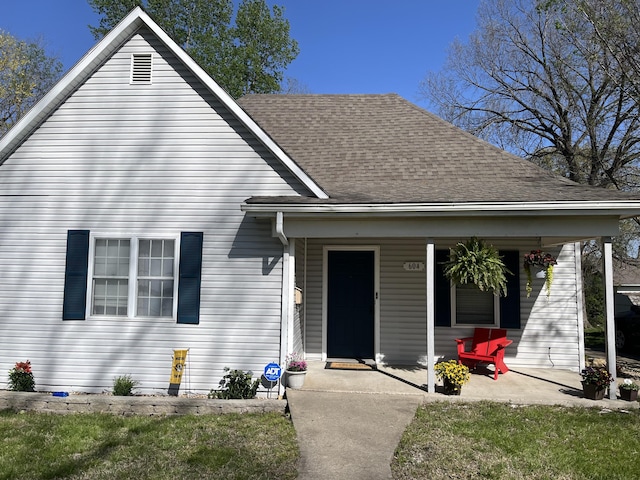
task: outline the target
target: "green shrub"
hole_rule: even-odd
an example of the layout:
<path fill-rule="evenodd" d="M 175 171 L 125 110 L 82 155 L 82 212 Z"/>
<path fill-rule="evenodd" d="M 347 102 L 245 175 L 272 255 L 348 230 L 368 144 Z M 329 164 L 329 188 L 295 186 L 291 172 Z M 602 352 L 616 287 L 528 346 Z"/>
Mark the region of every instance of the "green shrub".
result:
<path fill-rule="evenodd" d="M 25 362 L 17 362 L 14 367 L 9 372 L 9 390 L 16 391 L 31 392 L 35 392 L 35 382 L 31 368 L 31 365 L 29 359 Z"/>
<path fill-rule="evenodd" d="M 209 394 L 209 398 L 228 399 L 250 399 L 255 398 L 259 383 L 259 378 L 252 382 L 252 371 L 245 372 L 241 370 L 231 370 L 226 366 L 223 371 L 228 372 L 219 383 L 221 390 L 211 390 Z"/>
<path fill-rule="evenodd" d="M 113 396 L 131 396 L 133 389 L 140 383 L 137 381 L 132 379 L 131 375 L 124 375 L 115 378 L 113 386 Z"/>

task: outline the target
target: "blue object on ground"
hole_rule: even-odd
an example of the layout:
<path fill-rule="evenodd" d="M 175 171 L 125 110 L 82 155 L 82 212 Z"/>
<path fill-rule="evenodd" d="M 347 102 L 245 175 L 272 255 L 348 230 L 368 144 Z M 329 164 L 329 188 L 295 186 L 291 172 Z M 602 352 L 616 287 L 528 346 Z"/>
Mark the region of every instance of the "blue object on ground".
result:
<path fill-rule="evenodd" d="M 69 396 L 69 393 L 67 392 L 54 392 L 53 391 L 52 396 L 61 397 L 65 397 Z"/>

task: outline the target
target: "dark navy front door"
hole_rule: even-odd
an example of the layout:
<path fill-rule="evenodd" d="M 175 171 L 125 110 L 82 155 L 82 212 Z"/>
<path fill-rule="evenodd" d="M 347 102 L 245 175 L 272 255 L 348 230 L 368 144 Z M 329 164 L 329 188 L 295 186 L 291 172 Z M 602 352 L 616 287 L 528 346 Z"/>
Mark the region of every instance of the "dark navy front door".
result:
<path fill-rule="evenodd" d="M 334 250 L 328 252 L 327 345 L 327 356 L 335 358 L 373 358 L 374 353 L 375 286 L 374 282 L 375 270 L 375 259 L 373 251 L 344 251 Z"/>

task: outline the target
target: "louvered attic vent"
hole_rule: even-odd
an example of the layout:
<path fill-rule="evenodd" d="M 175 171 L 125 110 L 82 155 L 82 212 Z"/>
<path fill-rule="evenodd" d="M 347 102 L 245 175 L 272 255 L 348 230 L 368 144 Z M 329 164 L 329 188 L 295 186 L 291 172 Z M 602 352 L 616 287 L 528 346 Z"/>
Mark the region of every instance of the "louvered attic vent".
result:
<path fill-rule="evenodd" d="M 131 77 L 131 84 L 152 84 L 152 54 L 132 54 Z"/>

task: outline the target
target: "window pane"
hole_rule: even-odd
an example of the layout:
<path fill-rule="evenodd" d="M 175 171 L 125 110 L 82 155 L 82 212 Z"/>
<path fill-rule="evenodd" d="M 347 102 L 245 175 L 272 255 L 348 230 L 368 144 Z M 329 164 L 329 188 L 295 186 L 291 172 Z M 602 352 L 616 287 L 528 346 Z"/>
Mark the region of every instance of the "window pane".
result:
<path fill-rule="evenodd" d="M 149 259 L 145 258 L 141 258 L 139 259 L 138 270 L 138 275 L 143 276 L 149 276 L 150 272 Z"/>
<path fill-rule="evenodd" d="M 96 244 L 95 253 L 96 257 L 106 257 L 106 251 L 107 253 L 106 244 L 106 240 L 102 239 L 98 239 L 97 241 L 96 239 Z"/>
<path fill-rule="evenodd" d="M 151 257 L 156 257 L 154 258 L 162 257 L 163 253 L 163 241 L 161 240 L 152 240 L 151 243 Z"/>
<path fill-rule="evenodd" d="M 138 301 L 137 316 L 148 316 L 148 309 L 149 303 L 147 298 L 140 298 L 139 296 Z"/>
<path fill-rule="evenodd" d="M 150 240 L 140 240 L 139 243 L 139 255 L 141 258 L 144 257 L 149 257 L 150 253 Z"/>
<path fill-rule="evenodd" d="M 151 298 L 149 301 L 149 315 L 152 316 L 160 316 L 161 312 L 161 299 L 159 298 Z"/>
<path fill-rule="evenodd" d="M 173 299 L 171 298 L 166 298 L 162 300 L 162 316 L 166 316 L 168 317 L 172 316 L 173 310 Z"/>
<path fill-rule="evenodd" d="M 164 258 L 169 258 L 173 259 L 174 255 L 174 240 L 164 240 L 164 255 L 163 253 Z"/>
<path fill-rule="evenodd" d="M 461 324 L 494 324 L 494 295 L 490 292 L 484 292 L 480 290 L 474 285 L 456 285 L 456 323 Z"/>
<path fill-rule="evenodd" d="M 150 271 L 150 275 L 153 276 L 161 276 L 162 274 L 162 260 L 160 259 L 151 259 Z"/>
<path fill-rule="evenodd" d="M 167 260 L 163 260 L 163 269 L 162 276 L 172 277 L 173 275 L 174 260 L 172 258 Z"/>

